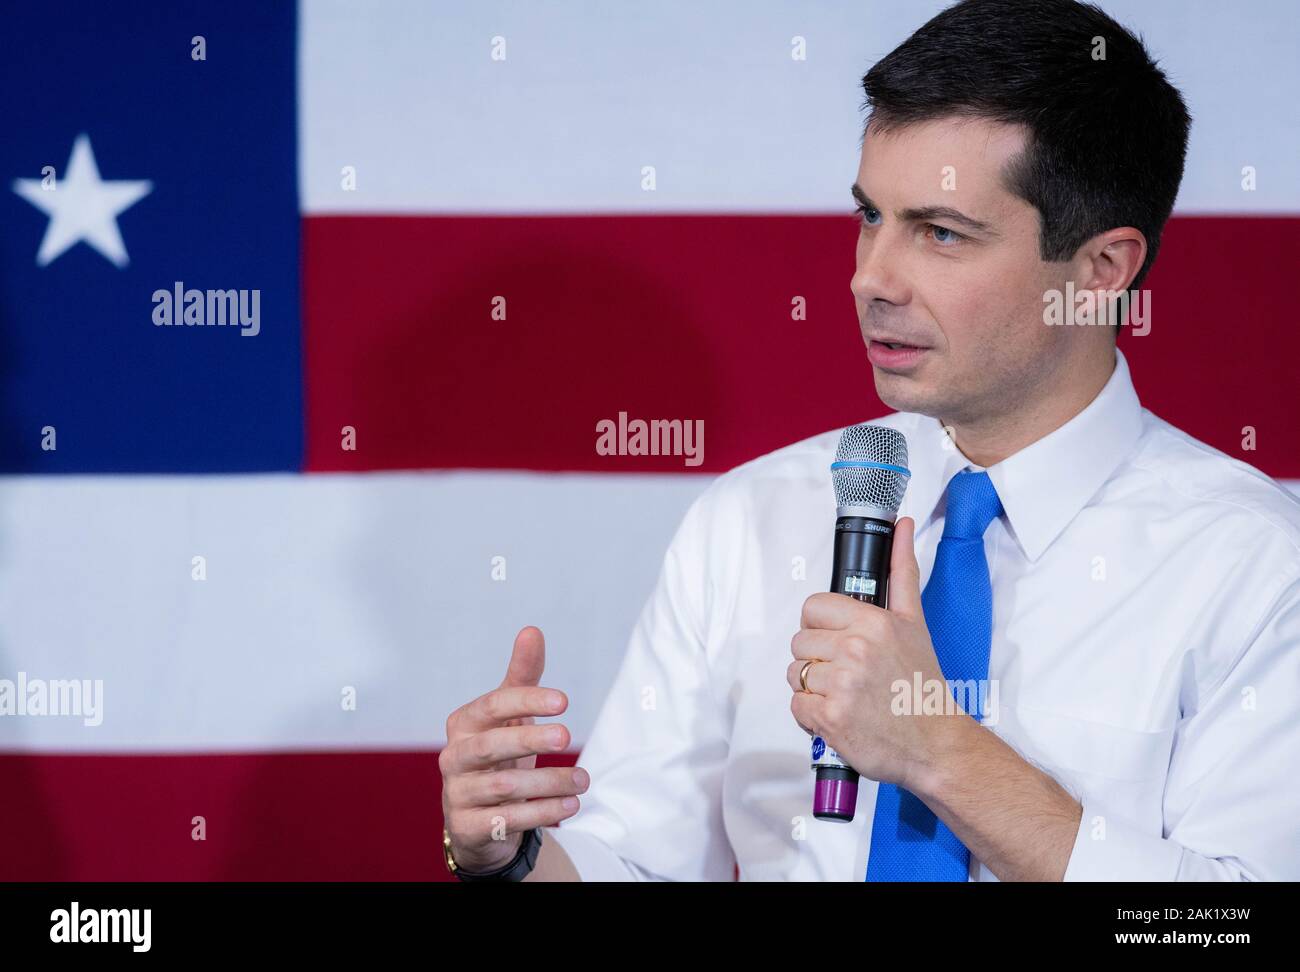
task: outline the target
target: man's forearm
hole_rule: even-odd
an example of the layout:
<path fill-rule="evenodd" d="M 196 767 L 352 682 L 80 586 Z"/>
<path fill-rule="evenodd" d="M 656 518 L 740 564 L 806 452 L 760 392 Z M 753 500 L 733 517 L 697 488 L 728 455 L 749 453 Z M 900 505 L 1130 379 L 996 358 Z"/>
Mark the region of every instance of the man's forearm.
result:
<path fill-rule="evenodd" d="M 967 715 L 945 717 L 934 764 L 918 773 L 910 788 L 939 816 L 977 859 L 1002 881 L 1061 881 L 1067 868 L 1082 816 L 1082 805 L 1049 775 L 1030 764 L 996 734 Z"/>
<path fill-rule="evenodd" d="M 567 854 L 557 841 L 552 839 L 548 828 L 542 828 L 542 842 L 536 863 L 532 871 L 525 877 L 523 881 L 553 882 L 582 881 L 580 876 Z"/>

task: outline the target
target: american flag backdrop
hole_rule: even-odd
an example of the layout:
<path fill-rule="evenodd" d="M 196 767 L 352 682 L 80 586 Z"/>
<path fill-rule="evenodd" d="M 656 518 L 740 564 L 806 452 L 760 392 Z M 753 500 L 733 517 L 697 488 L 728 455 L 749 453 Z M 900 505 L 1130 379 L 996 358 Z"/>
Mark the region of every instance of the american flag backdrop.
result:
<path fill-rule="evenodd" d="M 881 415 L 849 291 L 857 230 L 850 198 L 863 119 L 860 76 L 944 4 L 933 0 L 612 4 L 337 0 L 107 3 L 53 1 L 8 5 L 0 34 L 0 818 L 2 880 L 442 879 L 438 754 L 449 712 L 500 683 L 516 631 L 531 623 L 547 632 L 546 684 L 565 690 L 577 758 L 680 516 L 715 474 L 797 439 Z M 1143 405 L 1204 441 L 1300 488 L 1296 296 L 1300 202 L 1300 21 L 1288 0 L 1101 0 L 1105 10 L 1142 33 L 1194 115 L 1186 178 L 1151 278 L 1151 332 L 1120 335 Z M 700 457 L 607 455 L 596 447 L 598 424 L 622 417 L 703 423 Z M 40 713 L 32 686 L 75 682 L 100 703 L 92 715 Z"/>

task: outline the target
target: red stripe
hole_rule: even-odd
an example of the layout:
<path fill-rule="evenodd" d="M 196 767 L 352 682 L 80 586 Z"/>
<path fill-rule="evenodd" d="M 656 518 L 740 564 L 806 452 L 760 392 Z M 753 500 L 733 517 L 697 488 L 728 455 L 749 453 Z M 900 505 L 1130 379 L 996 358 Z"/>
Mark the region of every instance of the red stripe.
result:
<path fill-rule="evenodd" d="M 5 781 L 0 817 L 4 846 L 0 859 L 0 881 L 82 881 L 449 880 L 442 858 L 441 778 L 435 752 L 418 753 L 345 753 L 149 756 L 0 755 L 0 778 Z M 577 755 L 539 756 L 539 765 L 573 765 Z M 195 815 L 206 819 L 206 841 L 191 839 Z"/>
<path fill-rule="evenodd" d="M 856 230 L 848 216 L 728 216 L 534 217 L 311 217 L 304 220 L 307 467 L 314 471 L 452 467 L 616 471 L 720 471 L 802 437 L 888 411 L 876 398 L 848 290 Z M 1123 336 L 1140 396 L 1149 409 L 1207 442 L 1280 478 L 1300 478 L 1300 423 L 1293 422 L 1297 339 L 1287 262 L 1300 218 L 1186 217 L 1172 220 L 1149 284 L 1154 292 L 1151 334 Z M 623 411 L 631 418 L 704 420 L 704 465 L 686 468 L 681 457 L 600 456 L 595 452 L 596 424 Z M 1241 428 L 1257 428 L 1257 452 L 1241 453 Z M 789 319 L 794 296 L 807 298 L 808 321 Z M 357 428 L 356 452 L 340 449 L 342 426 Z M 489 317 L 496 295 L 506 297 L 507 321 Z"/>

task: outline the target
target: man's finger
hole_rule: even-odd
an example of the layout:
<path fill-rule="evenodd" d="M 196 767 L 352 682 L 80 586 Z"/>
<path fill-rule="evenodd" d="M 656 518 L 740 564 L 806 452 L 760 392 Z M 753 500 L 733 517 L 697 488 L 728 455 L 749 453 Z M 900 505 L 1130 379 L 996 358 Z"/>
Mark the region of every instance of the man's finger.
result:
<path fill-rule="evenodd" d="M 556 753 L 562 751 L 568 743 L 570 737 L 567 729 L 559 724 L 498 727 L 479 732 L 448 744 L 441 759 L 444 775 L 494 768 L 502 762 L 542 753 Z"/>
<path fill-rule="evenodd" d="M 892 541 L 891 564 L 887 599 L 889 611 L 917 619 L 924 615 L 921 600 L 919 565 L 915 553 L 915 520 L 906 515 L 897 521 Z"/>
<path fill-rule="evenodd" d="M 837 637 L 836 631 L 818 628 L 801 628 L 791 639 L 791 653 L 795 659 L 820 659 L 826 661 L 833 660 L 836 654 L 835 642 Z"/>
<path fill-rule="evenodd" d="M 504 818 L 506 834 L 530 830 L 536 827 L 550 827 L 575 814 L 582 804 L 578 796 L 544 798 L 505 804 L 495 807 L 467 811 L 465 832 L 479 839 L 489 838 L 495 829 L 497 818 Z M 575 804 L 572 809 L 563 807 L 564 800 L 574 800 Z"/>
<path fill-rule="evenodd" d="M 801 615 L 801 627 L 834 630 L 844 629 L 854 624 L 861 624 L 866 613 L 883 611 L 874 605 L 843 594 L 833 593 L 816 593 L 805 600 Z"/>
<path fill-rule="evenodd" d="M 534 626 L 525 626 L 517 635 L 513 645 L 512 654 L 501 687 L 514 686 L 535 686 L 539 684 L 544 669 L 545 659 L 545 643 L 544 636 L 540 629 Z"/>
<path fill-rule="evenodd" d="M 451 806 L 472 808 L 491 807 L 515 800 L 534 799 L 559 796 L 578 795 L 587 789 L 591 778 L 585 771 L 566 766 L 525 769 L 510 769 L 464 774 L 453 777 L 448 801 Z M 575 772 L 582 776 L 582 783 L 575 781 Z"/>
<path fill-rule="evenodd" d="M 821 705 L 825 700 L 821 696 L 804 693 L 794 693 L 791 698 L 790 712 L 798 725 L 811 735 L 819 735 L 823 734 L 817 729 L 821 712 Z"/>
<path fill-rule="evenodd" d="M 808 665 L 807 674 L 804 680 L 807 684 L 807 692 L 811 694 L 824 695 L 829 675 L 829 662 L 816 660 L 801 660 L 797 659 L 787 667 L 787 683 L 793 692 L 800 693 L 804 691 L 801 681 L 804 666 Z"/>
<path fill-rule="evenodd" d="M 558 690 L 534 686 L 512 686 L 493 690 L 481 696 L 465 706 L 456 720 L 457 738 L 494 727 L 513 724 L 512 720 L 558 715 L 567 707 L 567 696 Z"/>

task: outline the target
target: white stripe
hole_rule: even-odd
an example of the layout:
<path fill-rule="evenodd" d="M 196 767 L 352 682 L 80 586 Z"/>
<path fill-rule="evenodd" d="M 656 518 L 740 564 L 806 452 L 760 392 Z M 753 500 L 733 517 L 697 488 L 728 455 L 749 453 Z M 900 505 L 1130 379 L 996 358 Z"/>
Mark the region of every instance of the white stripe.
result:
<path fill-rule="evenodd" d="M 6 477 L 0 480 L 0 679 L 103 679 L 103 723 L 93 727 L 72 716 L 0 716 L 0 749 L 49 751 L 350 749 L 442 746 L 446 718 L 455 707 L 500 684 L 517 630 L 535 623 L 548 635 L 548 662 L 543 684 L 564 689 L 572 701 L 562 720 L 581 745 L 622 657 L 636 614 L 649 594 L 669 539 L 686 508 L 712 477 L 445 472 L 354 475 L 191 477 Z M 346 685 L 357 688 L 357 710 L 343 711 L 340 695 Z M 191 580 L 191 559 L 206 557 L 207 580 Z M 492 580 L 492 557 L 505 556 L 506 581 Z"/>
<path fill-rule="evenodd" d="M 658 0 L 651 4 L 610 4 L 587 0 L 550 3 L 390 1 L 380 10 L 348 0 L 303 0 L 300 20 L 300 185 L 305 213 L 849 212 L 848 188 L 858 166 L 862 74 L 940 8 L 947 0 L 826 0 L 813 4 L 763 0 Z M 1194 119 L 1179 212 L 1300 213 L 1300 184 L 1292 176 L 1300 148 L 1299 21 L 1292 0 L 1226 4 L 1218 0 L 1100 0 L 1103 9 L 1139 32 L 1187 100 Z M 641 188 L 642 166 L 655 166 L 657 188 L 652 193 Z M 1241 189 L 1244 166 L 1257 170 L 1256 191 Z M 790 57 L 796 35 L 807 39 L 807 60 Z M 356 168 L 356 190 L 342 189 L 344 166 Z M 490 58 L 496 36 L 505 38 L 505 61 Z M 1105 118 L 1098 118 L 1097 140 L 1105 138 Z"/>
<path fill-rule="evenodd" d="M 57 752 L 342 750 L 440 747 L 450 711 L 500 683 L 517 629 L 535 623 L 549 636 L 545 684 L 567 692 L 571 709 L 561 717 L 578 747 L 585 741 L 624 653 L 631 627 L 655 580 L 663 552 L 685 509 L 712 477 L 447 472 L 350 475 L 191 477 L 0 477 L 0 680 L 103 680 L 103 724 L 92 727 L 76 716 L 0 715 L 0 750 Z M 191 580 L 191 560 L 206 557 L 207 580 Z M 492 557 L 505 556 L 506 580 L 491 580 Z M 343 687 L 357 688 L 357 710 L 342 710 Z"/>

